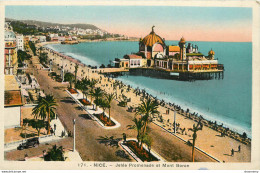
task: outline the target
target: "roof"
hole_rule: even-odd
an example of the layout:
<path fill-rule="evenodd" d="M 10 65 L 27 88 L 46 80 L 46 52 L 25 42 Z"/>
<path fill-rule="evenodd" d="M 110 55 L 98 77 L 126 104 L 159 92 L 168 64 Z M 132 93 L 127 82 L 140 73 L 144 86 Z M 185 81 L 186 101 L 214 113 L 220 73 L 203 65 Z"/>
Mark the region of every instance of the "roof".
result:
<path fill-rule="evenodd" d="M 150 46 L 151 47 L 156 43 L 160 43 L 164 45 L 165 45 L 164 41 L 161 37 L 156 34 L 155 33 L 153 29 L 153 28 L 152 26 L 152 30 L 149 35 L 148 35 L 141 40 L 141 42 L 145 44 L 146 46 Z"/>
<path fill-rule="evenodd" d="M 180 52 L 180 47 L 178 46 L 169 46 L 169 52 Z"/>
<path fill-rule="evenodd" d="M 5 37 L 5 41 L 11 41 L 16 40 L 16 36 L 14 32 L 12 31 L 5 31 L 5 35 L 4 33 Z"/>
<path fill-rule="evenodd" d="M 126 58 L 133 59 L 142 59 L 142 56 L 141 56 L 134 54 L 133 54 L 126 55 Z"/>
<path fill-rule="evenodd" d="M 186 56 L 203 56 L 203 54 L 201 53 L 186 53 Z"/>
<path fill-rule="evenodd" d="M 20 90 L 16 90 L 14 91 L 5 91 L 4 96 L 4 106 L 19 106 L 23 105 L 22 103 L 22 99 Z"/>
<path fill-rule="evenodd" d="M 18 83 L 14 75 L 5 75 L 5 91 L 12 90 L 20 90 L 19 84 Z"/>

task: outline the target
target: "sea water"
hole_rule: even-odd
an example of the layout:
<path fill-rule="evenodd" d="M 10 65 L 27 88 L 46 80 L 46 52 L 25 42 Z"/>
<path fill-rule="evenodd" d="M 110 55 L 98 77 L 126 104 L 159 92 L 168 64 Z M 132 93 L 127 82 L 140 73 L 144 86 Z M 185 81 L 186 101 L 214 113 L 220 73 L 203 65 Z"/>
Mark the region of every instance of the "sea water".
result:
<path fill-rule="evenodd" d="M 245 132 L 251 137 L 251 132 L 252 82 L 252 42 L 247 42 L 191 42 L 192 43 L 198 45 L 200 52 L 206 55 L 211 48 L 215 51 L 215 58 L 219 60 L 219 63 L 224 64 L 225 70 L 223 80 L 199 80 L 192 82 L 153 78 L 141 76 L 122 76 L 117 78 L 136 88 L 144 89 L 149 93 L 160 99 L 180 105 L 184 109 L 190 108 L 190 112 L 197 112 L 205 118 L 214 121 L 216 120 L 219 124 L 223 123 L 223 125 L 240 133 Z M 116 58 L 121 58 L 125 55 L 138 51 L 138 42 L 122 41 L 116 42 L 88 42 L 75 45 L 64 45 L 58 44 L 46 46 L 48 47 L 80 60 L 87 65 L 98 66 L 102 64 L 107 65 Z M 166 41 L 166 45 L 177 45 L 178 41 Z"/>

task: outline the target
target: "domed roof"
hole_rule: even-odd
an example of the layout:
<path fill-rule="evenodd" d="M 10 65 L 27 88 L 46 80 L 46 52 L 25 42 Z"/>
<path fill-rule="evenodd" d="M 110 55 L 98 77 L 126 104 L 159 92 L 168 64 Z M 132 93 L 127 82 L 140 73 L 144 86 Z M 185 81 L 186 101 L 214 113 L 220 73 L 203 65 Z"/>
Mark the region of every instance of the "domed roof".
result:
<path fill-rule="evenodd" d="M 153 25 L 152 30 L 149 35 L 148 35 L 141 40 L 141 42 L 145 44 L 147 46 L 151 46 L 151 47 L 156 43 L 162 43 L 160 44 L 165 45 L 164 41 L 161 37 L 156 34 L 155 33 L 153 29 L 154 27 Z"/>
<path fill-rule="evenodd" d="M 183 36 L 180 40 L 180 43 L 185 43 L 185 40 Z"/>
<path fill-rule="evenodd" d="M 5 41 L 11 41 L 16 40 L 16 36 L 13 31 L 5 31 Z"/>
<path fill-rule="evenodd" d="M 215 55 L 215 52 L 211 49 L 208 53 L 208 55 Z"/>

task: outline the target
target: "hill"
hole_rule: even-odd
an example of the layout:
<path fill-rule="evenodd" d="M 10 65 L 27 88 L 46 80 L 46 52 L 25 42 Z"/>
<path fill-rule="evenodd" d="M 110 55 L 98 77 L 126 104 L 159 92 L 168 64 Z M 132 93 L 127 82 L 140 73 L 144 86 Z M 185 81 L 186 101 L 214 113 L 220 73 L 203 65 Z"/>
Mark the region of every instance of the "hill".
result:
<path fill-rule="evenodd" d="M 70 27 L 74 28 L 73 27 L 84 29 L 90 29 L 95 30 L 100 29 L 101 31 L 101 29 L 94 25 L 90 24 L 61 24 L 57 23 L 45 22 L 33 20 L 19 20 L 6 18 L 6 21 L 19 21 L 29 25 L 35 25 L 39 27 L 53 27 L 57 26 L 61 27 L 63 26 Z"/>

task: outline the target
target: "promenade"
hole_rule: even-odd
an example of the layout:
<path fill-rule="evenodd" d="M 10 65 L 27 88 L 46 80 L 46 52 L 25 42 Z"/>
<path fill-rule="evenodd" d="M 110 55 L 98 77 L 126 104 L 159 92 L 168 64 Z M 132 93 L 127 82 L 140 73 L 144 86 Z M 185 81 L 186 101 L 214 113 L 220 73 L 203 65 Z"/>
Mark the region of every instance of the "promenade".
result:
<path fill-rule="evenodd" d="M 135 114 L 126 111 L 127 108 L 119 107 L 117 101 L 113 100 L 112 105 L 111 114 L 113 118 L 120 122 L 121 126 L 116 129 L 112 129 L 108 130 L 104 129 L 95 122 L 87 117 L 85 112 L 71 99 L 65 90 L 69 84 L 64 84 L 56 82 L 48 76 L 48 71 L 40 70 L 40 66 L 37 57 L 33 57 L 33 64 L 37 69 L 33 70 L 36 77 L 41 87 L 45 92 L 47 94 L 53 94 L 58 103 L 57 112 L 62 123 L 67 131 L 73 131 L 73 124 L 72 120 L 76 118 L 76 148 L 80 155 L 83 161 L 134 161 L 133 159 L 129 160 L 121 157 L 116 156 L 115 152 L 121 149 L 115 146 L 106 145 L 102 141 L 100 137 L 114 137 L 114 139 L 121 138 L 123 133 L 126 133 L 128 138 L 134 138 L 136 135 L 134 130 L 127 130 L 126 125 L 133 124 L 132 120 Z M 177 138 L 166 132 L 156 125 L 150 123 L 149 128 L 151 136 L 155 139 L 152 148 L 166 160 L 171 161 L 187 162 L 191 161 L 191 148 Z M 214 161 L 212 159 L 200 152 L 195 151 L 195 161 L 206 162 Z M 96 73 L 93 77 L 98 77 Z"/>
<path fill-rule="evenodd" d="M 118 128 L 114 129 L 103 129 L 97 122 L 92 120 L 87 114 L 69 95 L 66 91 L 69 83 L 59 83 L 55 81 L 48 76 L 49 71 L 41 69 L 37 56 L 33 56 L 33 69 L 29 69 L 33 72 L 45 94 L 53 94 L 56 99 L 58 104 L 57 109 L 57 113 L 62 124 L 67 131 L 73 131 L 73 124 L 72 120 L 76 118 L 76 148 L 80 155 L 83 161 L 134 161 L 133 158 L 128 159 L 117 156 L 116 152 L 122 149 L 117 146 L 111 145 L 110 141 L 106 141 L 102 140 L 102 137 L 113 137 L 113 139 L 122 139 L 122 134 L 126 132 L 127 138 L 135 138 L 137 133 L 133 130 L 128 130 L 126 125 L 132 125 L 135 114 L 136 113 L 127 111 L 128 107 L 122 107 L 118 106 L 118 99 L 112 101 L 111 117 L 117 121 L 122 125 Z M 169 109 L 164 106 L 159 106 L 159 110 L 164 121 L 159 121 L 159 117 L 155 117 L 154 121 L 148 125 L 148 130 L 150 135 L 153 139 L 152 149 L 155 151 L 167 161 L 172 162 L 191 162 L 191 147 L 184 142 L 192 139 L 192 133 L 188 129 L 192 127 L 196 122 L 184 116 L 177 113 L 176 118 L 176 122 L 180 124 L 181 129 L 186 129 L 183 133 L 177 133 L 178 138 L 172 134 L 173 112 L 172 110 L 168 115 L 165 111 Z M 251 145 L 246 145 L 229 137 L 220 137 L 220 133 L 204 126 L 202 130 L 197 132 L 198 137 L 196 141 L 196 147 L 205 152 L 195 150 L 195 162 L 208 162 L 217 161 L 204 154 L 207 153 L 221 162 L 250 162 L 251 154 Z M 128 103 L 128 106 L 136 107 L 142 101 L 141 96 L 135 93 L 133 88 L 128 89 L 126 85 L 114 87 L 116 82 L 115 80 L 106 78 L 92 70 L 90 74 L 88 66 L 79 70 L 78 79 L 85 76 L 83 74 L 91 79 L 95 79 L 99 81 L 96 87 L 99 87 L 108 93 L 114 93 L 118 96 L 122 93 L 132 100 Z M 54 65 L 53 70 L 59 73 L 58 67 Z M 234 156 L 231 156 L 231 149 L 235 150 Z M 238 145 L 241 145 L 241 151 L 237 152 Z M 75 66 L 72 61 L 70 65 L 71 67 Z M 74 69 L 72 68 L 69 72 L 73 73 Z"/>
<path fill-rule="evenodd" d="M 221 137 L 220 133 L 208 127 L 204 126 L 202 130 L 197 133 L 198 137 L 196 141 L 196 147 L 200 148 L 203 151 L 207 153 L 215 158 L 221 162 L 250 162 L 251 158 L 251 144 L 246 145 L 229 137 Z M 114 86 L 116 82 L 115 80 L 106 78 L 102 75 L 95 73 L 91 73 L 85 76 L 91 78 L 98 80 L 97 86 L 109 93 L 116 93 L 118 96 L 122 94 L 126 95 L 132 102 L 128 102 L 128 107 L 130 106 L 134 107 L 138 106 L 141 102 L 141 96 L 134 93 L 134 89 L 132 88 L 128 91 L 127 86 L 123 84 L 123 87 L 116 87 L 116 92 Z M 169 132 L 173 133 L 173 111 L 166 115 L 167 108 L 163 106 L 159 106 L 159 110 L 163 118 L 163 123 L 158 121 L 158 117 L 154 119 L 154 125 L 162 129 L 165 133 L 169 133 Z M 176 122 L 180 124 L 180 128 L 185 130 L 183 134 L 180 132 L 176 134 L 179 137 L 186 141 L 190 140 L 191 142 L 192 136 L 192 132 L 187 130 L 190 128 L 197 122 L 177 113 L 176 118 Z M 117 111 L 123 109 L 127 114 L 126 108 L 118 107 L 116 104 L 115 107 L 112 111 Z M 83 70 L 83 74 L 87 74 L 88 69 L 87 67 Z M 233 157 L 231 155 L 231 151 L 233 148 L 235 152 Z M 241 147 L 241 151 L 237 153 L 239 144 Z M 82 76 L 82 73 L 77 75 L 79 80 Z M 134 113 L 130 113 L 130 117 L 134 117 Z M 71 69 L 72 74 L 74 69 Z M 171 107 L 168 105 L 169 108 Z M 152 126 L 152 124 L 149 125 Z"/>

